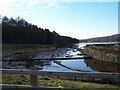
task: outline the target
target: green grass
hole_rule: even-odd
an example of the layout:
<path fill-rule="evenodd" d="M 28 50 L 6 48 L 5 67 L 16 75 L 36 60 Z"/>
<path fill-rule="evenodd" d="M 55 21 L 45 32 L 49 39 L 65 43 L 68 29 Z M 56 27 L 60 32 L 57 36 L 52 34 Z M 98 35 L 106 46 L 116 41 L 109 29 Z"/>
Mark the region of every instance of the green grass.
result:
<path fill-rule="evenodd" d="M 66 80 L 62 80 L 54 78 L 49 78 L 49 80 L 45 80 L 43 77 L 39 76 L 38 79 L 38 86 L 43 86 L 54 87 L 58 87 L 65 88 L 63 87 L 72 88 L 118 88 L 118 86 L 116 85 L 105 84 L 101 84 L 89 82 L 76 81 Z M 2 77 L 2 83 L 5 84 L 20 85 L 30 85 L 30 77 L 27 75 L 18 75 L 14 74 L 14 75 L 7 74 L 3 74 Z"/>

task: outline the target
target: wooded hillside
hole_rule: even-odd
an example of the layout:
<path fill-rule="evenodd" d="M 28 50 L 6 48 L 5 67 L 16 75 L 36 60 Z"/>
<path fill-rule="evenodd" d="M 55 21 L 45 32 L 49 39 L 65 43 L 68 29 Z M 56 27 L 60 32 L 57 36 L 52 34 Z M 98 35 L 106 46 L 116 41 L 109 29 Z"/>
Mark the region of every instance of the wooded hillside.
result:
<path fill-rule="evenodd" d="M 2 41 L 3 43 L 16 44 L 37 44 L 54 45 L 58 47 L 60 47 L 70 45 L 76 43 L 77 43 L 80 41 L 78 40 L 77 39 L 65 36 L 61 36 L 57 33 L 54 31 L 52 32 L 48 29 L 44 29 L 33 24 L 29 23 L 25 20 L 20 18 L 20 17 L 15 18 L 17 19 L 9 18 L 5 16 L 5 17 L 2 18 Z"/>
<path fill-rule="evenodd" d="M 114 35 L 102 37 L 99 37 L 87 39 L 79 40 L 82 42 L 120 42 L 120 34 L 116 34 Z"/>

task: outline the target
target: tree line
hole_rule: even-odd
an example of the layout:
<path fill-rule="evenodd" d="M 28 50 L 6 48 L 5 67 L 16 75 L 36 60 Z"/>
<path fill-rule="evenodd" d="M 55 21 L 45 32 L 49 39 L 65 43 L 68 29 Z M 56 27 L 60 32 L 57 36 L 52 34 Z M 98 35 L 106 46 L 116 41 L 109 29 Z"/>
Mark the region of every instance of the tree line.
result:
<path fill-rule="evenodd" d="M 7 16 L 3 16 L 5 17 L 2 17 L 2 43 L 17 44 L 36 44 L 51 45 L 55 45 L 57 47 L 61 47 L 71 45 L 79 42 L 79 40 L 75 38 L 73 38 L 66 36 L 60 36 L 57 32 L 53 31 L 52 33 L 49 29 L 44 29 L 40 27 L 39 27 L 36 25 L 29 23 L 25 20 L 19 17 L 18 17 L 15 19 L 11 18 L 13 17 L 9 18 Z"/>
<path fill-rule="evenodd" d="M 120 34 L 113 34 L 115 35 L 106 36 L 93 38 L 80 40 L 80 42 L 120 42 Z"/>

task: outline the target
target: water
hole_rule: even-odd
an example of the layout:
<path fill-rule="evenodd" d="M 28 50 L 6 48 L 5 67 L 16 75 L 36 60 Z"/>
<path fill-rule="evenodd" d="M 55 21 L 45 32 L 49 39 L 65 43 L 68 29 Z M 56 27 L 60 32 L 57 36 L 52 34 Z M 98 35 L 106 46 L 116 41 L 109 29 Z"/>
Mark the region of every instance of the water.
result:
<path fill-rule="evenodd" d="M 21 69 L 32 69 L 30 68 L 35 67 L 35 69 L 41 71 L 41 70 L 44 71 L 51 71 L 68 72 L 120 72 L 120 71 L 117 71 L 120 69 L 120 65 L 119 65 L 115 63 L 110 63 L 101 61 L 97 61 L 93 59 L 74 59 L 70 60 L 55 60 L 57 61 L 51 60 L 44 60 L 40 61 L 42 60 L 28 61 L 4 61 L 3 64 L 3 68 Z M 44 52 L 40 52 L 34 55 L 33 59 L 46 58 L 69 58 L 80 57 L 84 57 L 84 55 L 82 55 L 82 53 L 77 50 L 73 48 L 61 48 L 54 51 Z M 81 48 L 86 45 L 89 44 L 94 44 L 92 43 L 81 43 L 76 45 L 80 48 Z M 19 56 L 21 56 L 21 55 L 15 55 L 14 58 L 18 58 L 18 57 Z M 6 57 L 7 59 L 10 57 Z M 106 45 L 106 42 L 105 43 Z M 28 54 L 27 55 L 28 57 Z M 20 58 L 22 57 L 19 57 Z"/>
<path fill-rule="evenodd" d="M 87 45 L 98 44 L 120 44 L 120 42 L 82 42 L 84 43 L 80 43 L 76 44 L 78 48 L 81 48 Z"/>

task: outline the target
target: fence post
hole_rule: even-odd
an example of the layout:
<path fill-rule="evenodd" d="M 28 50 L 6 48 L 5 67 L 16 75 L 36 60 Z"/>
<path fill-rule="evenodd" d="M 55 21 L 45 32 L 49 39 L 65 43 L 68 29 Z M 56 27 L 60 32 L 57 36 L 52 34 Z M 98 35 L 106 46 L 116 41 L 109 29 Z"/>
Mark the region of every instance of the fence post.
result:
<path fill-rule="evenodd" d="M 38 84 L 38 79 L 37 75 L 30 75 L 30 80 L 31 86 L 37 86 Z M 37 67 L 33 66 L 32 65 L 31 70 L 37 70 Z"/>
<path fill-rule="evenodd" d="M 37 86 L 38 84 L 38 79 L 37 75 L 30 75 L 30 80 L 31 86 Z"/>

